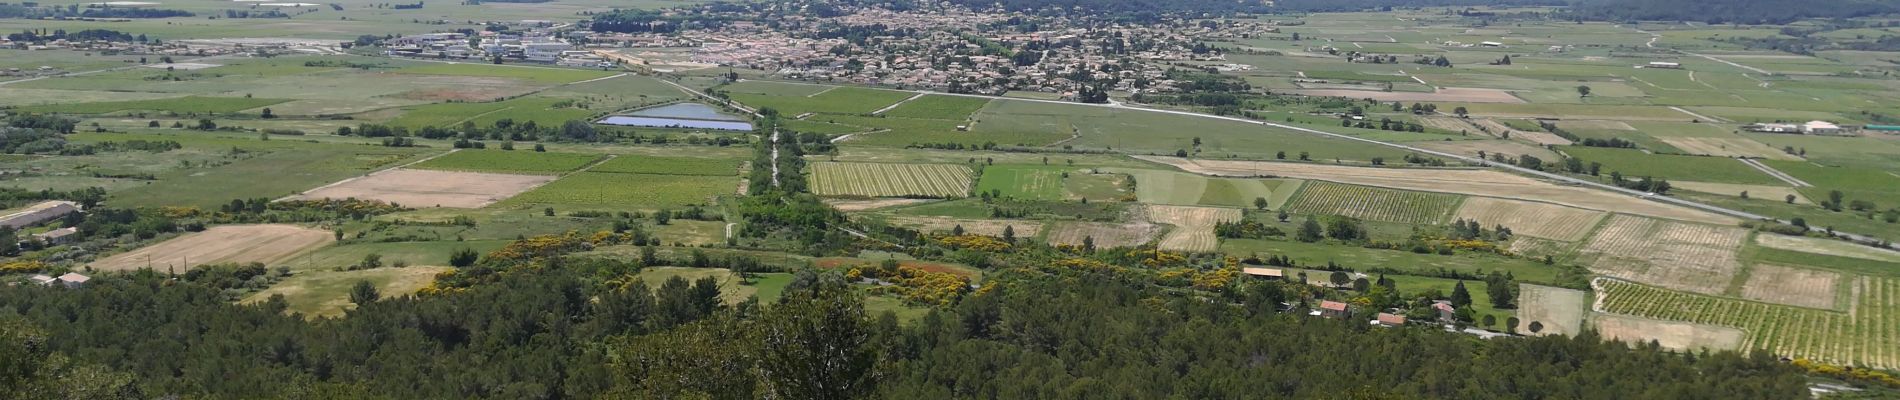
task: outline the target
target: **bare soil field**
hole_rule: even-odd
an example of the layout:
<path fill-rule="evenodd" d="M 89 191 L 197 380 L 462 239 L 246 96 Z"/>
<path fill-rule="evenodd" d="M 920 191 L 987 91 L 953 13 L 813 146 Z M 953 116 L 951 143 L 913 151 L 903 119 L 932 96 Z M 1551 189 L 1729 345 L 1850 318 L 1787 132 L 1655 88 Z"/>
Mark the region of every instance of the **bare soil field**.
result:
<path fill-rule="evenodd" d="M 1006 227 L 1013 228 L 1015 237 L 1020 238 L 1032 237 L 1038 234 L 1043 227 L 1042 223 L 1033 221 L 1007 220 L 958 219 L 950 218 L 898 216 L 893 216 L 886 219 L 892 225 L 912 228 L 927 232 L 951 232 L 958 226 L 962 226 L 966 233 L 999 237 L 1003 236 Z"/>
<path fill-rule="evenodd" d="M 1772 303 L 1823 309 L 1836 309 L 1837 292 L 1842 278 L 1840 273 L 1768 264 L 1759 264 L 1753 266 L 1740 294 L 1744 298 Z"/>
<path fill-rule="evenodd" d="M 1482 151 L 1488 156 L 1492 154 L 1500 154 L 1513 158 L 1525 155 L 1530 155 L 1545 160 L 1556 160 L 1561 159 L 1557 153 L 1541 146 L 1537 146 L 1518 141 L 1500 140 L 1487 140 L 1429 141 L 1413 143 L 1415 146 L 1428 149 L 1469 156 L 1477 156 L 1478 152 Z M 1473 134 L 1482 134 L 1474 130 Z"/>
<path fill-rule="evenodd" d="M 1777 201 L 1783 201 L 1789 195 L 1795 196 L 1794 204 L 1811 204 L 1813 203 L 1793 187 L 1778 186 L 1717 183 L 1672 180 L 1668 183 L 1674 188 L 1712 194 L 1739 197 L 1742 192 L 1746 191 L 1750 198 Z"/>
<path fill-rule="evenodd" d="M 1203 160 L 1150 156 L 1135 156 L 1143 160 L 1170 165 L 1186 171 L 1205 175 L 1238 177 L 1271 176 L 1319 180 L 1391 188 L 1539 201 L 1593 210 L 1622 212 L 1647 216 L 1726 225 L 1739 222 L 1733 218 L 1698 210 L 1639 199 L 1610 192 L 1572 186 L 1559 185 L 1511 174 L 1486 169 L 1427 169 L 1379 168 L 1276 162 Z"/>
<path fill-rule="evenodd" d="M 1737 350 L 1743 341 L 1746 332 L 1734 328 L 1711 325 L 1659 320 L 1621 315 L 1597 313 L 1591 318 L 1594 326 L 1604 338 L 1634 343 L 1645 343 L 1653 340 L 1658 342 L 1662 347 L 1677 350 L 1692 350 L 1705 348 L 1715 350 Z"/>
<path fill-rule="evenodd" d="M 1159 242 L 1159 248 L 1163 250 L 1191 252 L 1211 252 L 1217 250 L 1219 242 L 1213 230 L 1217 223 L 1238 221 L 1242 216 L 1241 210 L 1228 208 L 1155 205 L 1149 205 L 1147 212 L 1149 221 L 1176 226 Z"/>
<path fill-rule="evenodd" d="M 1053 226 L 1047 238 L 1049 244 L 1078 246 L 1082 245 L 1085 238 L 1091 238 L 1096 248 L 1136 247 L 1148 243 L 1162 230 L 1160 226 L 1147 222 L 1125 224 L 1086 222 L 1062 222 Z"/>
<path fill-rule="evenodd" d="M 1764 247 L 1817 254 L 1856 258 L 1879 261 L 1900 263 L 1900 252 L 1881 249 L 1835 240 L 1805 237 L 1795 237 L 1772 234 L 1758 234 L 1755 239 L 1756 243 Z"/>
<path fill-rule="evenodd" d="M 855 199 L 827 198 L 822 201 L 841 211 L 850 212 L 863 211 L 917 204 L 934 201 L 930 199 L 904 199 L 900 198 L 859 200 Z M 745 190 L 747 186 L 745 181 L 741 181 L 739 190 Z"/>
<path fill-rule="evenodd" d="M 286 260 L 300 253 L 326 245 L 333 241 L 333 234 L 329 231 L 282 224 L 230 225 L 212 227 L 202 232 L 193 233 L 93 262 L 89 266 L 95 269 L 110 271 L 127 271 L 148 267 L 162 271 L 173 269 L 180 273 L 193 266 L 206 264 L 259 262 L 268 264 Z"/>
<path fill-rule="evenodd" d="M 1540 145 L 1569 145 L 1574 143 L 1569 140 L 1548 132 L 1532 132 L 1513 129 L 1492 119 L 1473 119 L 1473 123 L 1485 128 L 1492 133 L 1509 132 L 1509 138 L 1526 141 Z"/>
<path fill-rule="evenodd" d="M 1488 227 L 1498 225 L 1510 228 L 1513 233 L 1534 237 L 1564 241 L 1581 241 L 1607 213 L 1545 203 L 1482 197 L 1469 197 L 1455 213 L 1455 218 L 1475 220 Z"/>
<path fill-rule="evenodd" d="M 1573 335 L 1582 331 L 1585 316 L 1588 310 L 1589 293 L 1585 291 L 1520 283 L 1520 297 L 1518 301 L 1519 333 L 1529 335 Z M 1534 322 L 1540 323 L 1542 329 L 1537 332 L 1530 332 L 1528 326 Z"/>
<path fill-rule="evenodd" d="M 1521 236 L 1513 239 L 1509 249 L 1513 253 L 1534 258 L 1541 258 L 1545 256 L 1558 257 L 1568 253 L 1571 243 L 1525 236 Z"/>
<path fill-rule="evenodd" d="M 1595 259 L 1584 264 L 1595 273 L 1670 289 L 1713 295 L 1722 295 L 1741 268 L 1737 253 L 1749 232 L 1742 228 L 1673 222 L 1618 214 L 1579 251 L 1580 256 Z"/>
<path fill-rule="evenodd" d="M 308 199 L 330 198 L 335 199 L 353 198 L 377 200 L 416 207 L 479 208 L 503 200 L 552 181 L 559 177 L 552 175 L 524 175 L 424 170 L 398 168 L 374 173 L 308 191 L 293 198 Z"/>
<path fill-rule="evenodd" d="M 1411 92 L 1394 92 L 1359 90 L 1315 89 L 1291 90 L 1292 93 L 1309 96 L 1332 97 L 1344 97 L 1352 99 L 1372 99 L 1384 102 L 1454 102 L 1477 103 L 1526 103 L 1522 99 L 1505 90 L 1477 88 L 1439 88 L 1433 93 Z"/>
<path fill-rule="evenodd" d="M 1800 158 L 1769 146 L 1746 138 L 1690 137 L 1662 137 L 1658 139 L 1672 146 L 1692 154 L 1733 157 L 1750 157 L 1780 160 L 1802 160 Z"/>

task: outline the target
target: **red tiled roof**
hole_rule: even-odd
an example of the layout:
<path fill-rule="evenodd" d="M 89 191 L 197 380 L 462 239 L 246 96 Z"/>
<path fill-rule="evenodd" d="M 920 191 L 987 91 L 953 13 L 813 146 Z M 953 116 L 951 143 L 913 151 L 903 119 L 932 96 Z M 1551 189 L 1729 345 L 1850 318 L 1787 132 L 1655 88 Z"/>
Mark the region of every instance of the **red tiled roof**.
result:
<path fill-rule="evenodd" d="M 1402 325 L 1406 323 L 1406 317 L 1388 313 L 1379 313 L 1377 316 L 1377 321 L 1382 324 L 1391 325 Z"/>
<path fill-rule="evenodd" d="M 1322 301 L 1320 308 L 1327 310 L 1344 311 L 1348 308 L 1346 303 L 1331 301 Z"/>

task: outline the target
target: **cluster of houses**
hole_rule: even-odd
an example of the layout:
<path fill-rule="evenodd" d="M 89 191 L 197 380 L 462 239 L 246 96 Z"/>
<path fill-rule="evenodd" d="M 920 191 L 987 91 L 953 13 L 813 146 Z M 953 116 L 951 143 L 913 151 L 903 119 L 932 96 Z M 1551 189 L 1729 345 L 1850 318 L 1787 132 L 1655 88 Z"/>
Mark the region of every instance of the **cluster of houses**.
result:
<path fill-rule="evenodd" d="M 1343 301 L 1321 300 L 1316 307 L 1308 311 L 1308 316 L 1333 319 L 1354 318 L 1353 309 L 1357 307 Z M 1436 322 L 1445 324 L 1445 330 L 1454 331 L 1453 322 L 1457 320 L 1456 314 L 1457 308 L 1448 300 L 1435 300 L 1429 305 L 1436 314 Z M 1404 326 L 1411 322 L 1405 315 L 1393 312 L 1398 310 L 1386 310 L 1374 314 L 1367 324 L 1383 327 L 1397 327 Z M 1286 280 L 1285 271 L 1277 268 L 1247 267 L 1242 269 L 1242 274 L 1251 279 L 1278 280 Z M 1461 331 L 1484 338 L 1502 337 L 1510 335 L 1471 328 Z M 1288 310 L 1295 306 L 1288 304 Z"/>
<path fill-rule="evenodd" d="M 476 32 L 473 36 L 458 32 L 443 32 L 412 35 L 388 39 L 383 42 L 385 54 L 391 56 L 423 58 L 461 59 L 500 59 L 592 68 L 607 68 L 615 65 L 613 60 L 601 57 L 564 39 L 553 29 L 545 24 L 536 24 L 534 29 L 526 32 L 501 32 L 487 30 Z"/>
<path fill-rule="evenodd" d="M 1746 125 L 1741 128 L 1753 132 L 1795 134 L 1814 135 L 1843 135 L 1849 132 L 1841 126 L 1830 122 L 1816 120 L 1801 124 L 1789 123 L 1759 123 Z"/>

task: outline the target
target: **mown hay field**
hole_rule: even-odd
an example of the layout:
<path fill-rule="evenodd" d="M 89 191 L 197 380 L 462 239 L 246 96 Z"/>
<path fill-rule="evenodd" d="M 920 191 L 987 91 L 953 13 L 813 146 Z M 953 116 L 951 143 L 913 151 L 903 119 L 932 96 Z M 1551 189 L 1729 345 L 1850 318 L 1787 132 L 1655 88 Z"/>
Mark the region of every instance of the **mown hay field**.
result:
<path fill-rule="evenodd" d="M 1239 221 L 1242 217 L 1242 211 L 1232 208 L 1149 205 L 1146 210 L 1149 221 L 1176 226 L 1159 242 L 1159 248 L 1163 250 L 1190 252 L 1215 252 L 1219 246 L 1219 239 L 1214 233 L 1215 226 L 1219 223 Z"/>
<path fill-rule="evenodd" d="M 1582 331 L 1590 293 L 1578 290 L 1528 284 L 1520 284 L 1517 315 L 1520 319 L 1519 333 L 1535 335 L 1573 335 Z M 1537 332 L 1530 332 L 1529 328 L 1532 323 L 1537 323 L 1539 328 Z"/>
<path fill-rule="evenodd" d="M 1477 221 L 1487 227 L 1500 225 L 1511 229 L 1513 233 L 1533 237 L 1564 241 L 1580 241 L 1607 215 L 1602 212 L 1544 203 L 1483 197 L 1471 197 L 1466 199 L 1455 214 L 1456 218 Z"/>
<path fill-rule="evenodd" d="M 966 166 L 946 164 L 896 164 L 821 162 L 812 164 L 812 187 L 814 193 L 823 196 L 908 197 L 925 197 L 946 198 L 967 196 L 970 190 L 973 171 Z"/>
<path fill-rule="evenodd" d="M 1128 223 L 1124 224 L 1089 222 L 1060 222 L 1051 227 L 1046 238 L 1050 244 L 1060 245 L 1081 246 L 1085 241 L 1091 241 L 1097 249 L 1141 246 L 1153 240 L 1155 235 L 1160 232 L 1160 226 L 1150 223 Z"/>
<path fill-rule="evenodd" d="M 409 207 L 479 208 L 513 196 L 553 180 L 553 176 L 484 173 L 403 169 L 393 169 L 378 172 L 309 191 L 294 197 L 301 199 L 363 199 L 384 201 Z"/>
<path fill-rule="evenodd" d="M 1763 349 L 1781 357 L 1804 358 L 1837 365 L 1851 365 L 1889 369 L 1900 367 L 1900 330 L 1900 279 L 1863 277 L 1852 282 L 1850 313 L 1698 295 L 1614 280 L 1601 280 L 1598 285 L 1604 311 L 1651 318 L 1735 327 L 1746 331 L 1742 349 Z"/>
<path fill-rule="evenodd" d="M 1305 184 L 1285 208 L 1290 211 L 1307 214 L 1337 215 L 1368 220 L 1415 224 L 1431 224 L 1443 221 L 1458 206 L 1460 196 L 1446 194 L 1408 191 L 1316 181 Z"/>
<path fill-rule="evenodd" d="M 192 233 L 93 262 L 87 266 L 94 269 L 109 271 L 127 271 L 150 267 L 159 271 L 173 270 L 181 273 L 195 266 L 210 264 L 259 262 L 269 264 L 282 261 L 308 250 L 320 247 L 333 241 L 333 234 L 327 230 L 306 228 L 293 225 L 268 224 L 264 225 L 228 225 L 212 227 L 201 232 Z"/>
<path fill-rule="evenodd" d="M 591 172 L 612 173 L 628 173 L 678 175 L 720 176 L 737 176 L 740 161 L 728 159 L 625 155 L 618 155 L 587 170 Z"/>
<path fill-rule="evenodd" d="M 572 174 L 497 204 L 503 206 L 545 206 L 558 208 L 633 210 L 679 209 L 687 206 L 709 204 L 715 196 L 736 194 L 733 180 L 679 175 L 580 172 Z"/>

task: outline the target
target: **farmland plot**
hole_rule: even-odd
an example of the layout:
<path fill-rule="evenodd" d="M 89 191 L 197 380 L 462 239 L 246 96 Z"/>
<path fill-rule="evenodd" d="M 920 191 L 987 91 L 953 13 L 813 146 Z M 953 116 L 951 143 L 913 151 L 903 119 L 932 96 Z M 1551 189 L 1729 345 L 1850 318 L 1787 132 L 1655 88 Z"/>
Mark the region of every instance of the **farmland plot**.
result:
<path fill-rule="evenodd" d="M 928 233 L 948 233 L 960 226 L 965 233 L 996 237 L 1003 237 L 1006 229 L 1012 229 L 1016 238 L 1025 238 L 1036 236 L 1043 229 L 1043 224 L 1035 221 L 1011 220 L 963 219 L 933 217 L 892 216 L 885 220 L 888 224 L 917 230 Z"/>
<path fill-rule="evenodd" d="M 1727 157 L 1748 157 L 1781 160 L 1801 160 L 1801 158 L 1752 140 L 1740 137 L 1666 137 L 1658 139 L 1690 154 L 1694 154 Z"/>
<path fill-rule="evenodd" d="M 92 263 L 91 268 L 109 271 L 127 271 L 148 267 L 160 270 L 174 268 L 180 273 L 196 265 L 227 263 L 242 263 L 259 262 L 268 264 L 282 261 L 302 252 L 330 243 L 333 239 L 332 233 L 326 230 L 306 228 L 292 225 L 269 224 L 265 225 L 229 225 L 212 227 L 202 232 L 192 233 L 132 251 L 115 255 Z"/>
<path fill-rule="evenodd" d="M 1521 321 L 1519 327 L 1520 333 L 1538 335 L 1573 335 L 1581 331 L 1583 320 L 1587 310 L 1588 293 L 1583 291 L 1538 285 L 1521 284 L 1518 315 Z M 1529 332 L 1528 327 L 1534 321 L 1542 327 L 1538 332 Z"/>
<path fill-rule="evenodd" d="M 972 170 L 966 166 L 946 164 L 892 164 L 821 162 L 812 164 L 813 175 L 812 184 L 814 193 L 823 196 L 908 197 L 934 197 L 945 198 L 966 196 L 970 191 Z"/>
<path fill-rule="evenodd" d="M 1864 277 L 1854 280 L 1849 313 L 1697 295 L 1608 279 L 1598 281 L 1597 288 L 1602 298 L 1600 311 L 1644 317 L 1734 327 L 1746 332 L 1742 345 L 1743 349 L 1763 349 L 1781 357 L 1804 358 L 1832 364 L 1891 369 L 1900 367 L 1900 336 L 1900 279 Z"/>
<path fill-rule="evenodd" d="M 1740 269 L 1738 251 L 1749 232 L 1745 229 L 1673 222 L 1616 214 L 1580 252 L 1580 256 L 1594 261 L 1585 263 L 1593 272 L 1646 284 L 1706 294 L 1722 294 Z"/>
<path fill-rule="evenodd" d="M 559 174 L 579 169 L 599 159 L 599 155 L 581 154 L 494 150 L 462 150 L 431 159 L 411 166 L 411 168 L 455 171 L 554 174 Z"/>
<path fill-rule="evenodd" d="M 419 170 L 398 168 L 374 173 L 308 191 L 292 198 L 303 199 L 361 199 L 378 200 L 411 207 L 479 208 L 510 197 L 554 180 L 553 176 Z"/>
<path fill-rule="evenodd" d="M 1479 197 L 1467 198 L 1455 214 L 1457 218 L 1477 221 L 1486 226 L 1502 225 L 1511 229 L 1513 233 L 1527 236 L 1564 241 L 1581 241 L 1597 223 L 1605 217 L 1606 213 L 1544 203 Z"/>
<path fill-rule="evenodd" d="M 1895 263 L 1900 263 L 1900 252 L 1875 248 L 1836 240 L 1805 237 L 1795 237 L 1771 234 L 1758 234 L 1755 241 L 1759 245 L 1770 248 L 1810 253 L 1862 259 Z"/>
<path fill-rule="evenodd" d="M 1749 276 L 1740 293 L 1743 298 L 1779 304 L 1824 309 L 1835 309 L 1837 287 L 1842 278 L 1840 273 L 1768 264 L 1760 264 L 1752 267 Z"/>
<path fill-rule="evenodd" d="M 1451 213 L 1460 200 L 1459 196 L 1438 193 L 1416 192 L 1321 182 L 1312 182 L 1305 185 L 1286 206 L 1287 210 L 1299 213 L 1337 215 L 1368 220 L 1417 224 L 1427 224 L 1438 223 Z"/>
<path fill-rule="evenodd" d="M 1160 231 L 1160 226 L 1147 222 L 1122 224 L 1089 222 L 1061 222 L 1050 228 L 1047 240 L 1050 244 L 1059 245 L 1081 246 L 1086 240 L 1092 240 L 1096 248 L 1136 247 L 1146 244 Z"/>
<path fill-rule="evenodd" d="M 1172 225 L 1177 227 L 1161 239 L 1159 247 L 1164 250 L 1191 252 L 1211 252 L 1218 249 L 1220 243 L 1213 230 L 1217 223 L 1239 221 L 1243 213 L 1237 209 L 1228 208 L 1149 205 L 1147 209 L 1148 219 L 1153 222 Z"/>

